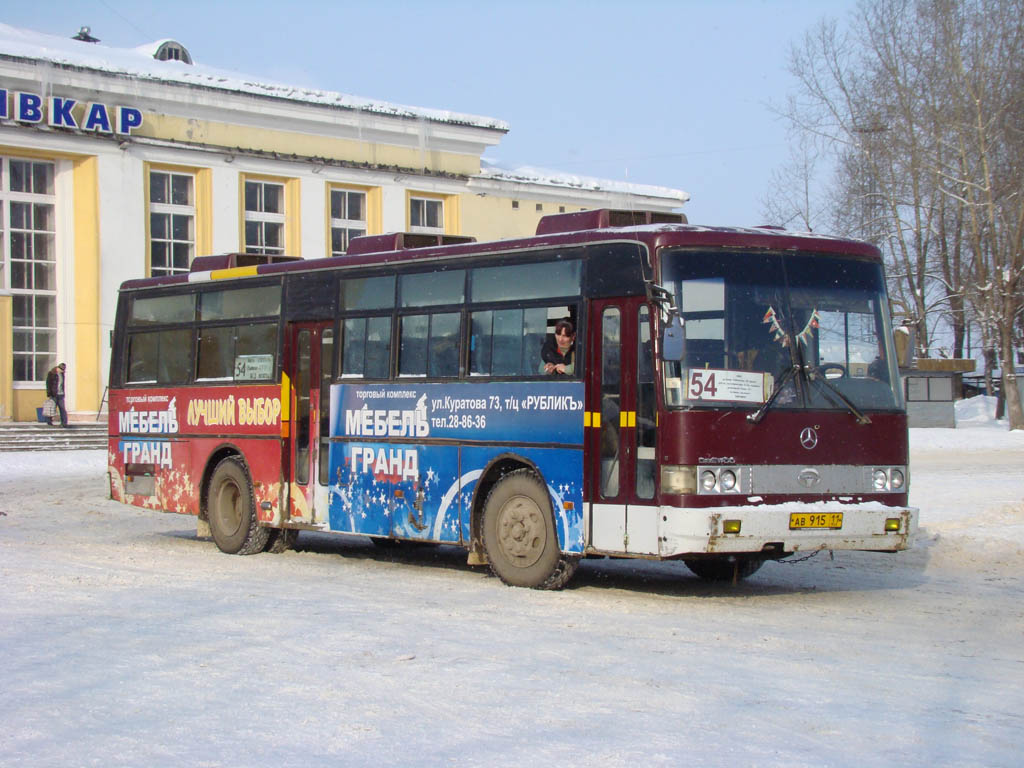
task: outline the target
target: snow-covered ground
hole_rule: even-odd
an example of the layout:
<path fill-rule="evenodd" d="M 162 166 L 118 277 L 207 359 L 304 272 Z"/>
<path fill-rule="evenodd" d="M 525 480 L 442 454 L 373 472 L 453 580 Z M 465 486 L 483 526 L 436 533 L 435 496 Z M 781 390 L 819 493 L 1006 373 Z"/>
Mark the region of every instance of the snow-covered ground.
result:
<path fill-rule="evenodd" d="M 912 502 L 921 508 L 922 532 L 914 549 L 900 554 L 840 553 L 795 564 L 771 563 L 738 587 L 703 584 L 678 563 L 586 560 L 567 590 L 552 593 L 506 588 L 450 547 L 378 550 L 362 539 L 302 534 L 297 552 L 230 557 L 195 535 L 193 518 L 147 512 L 106 500 L 104 452 L 0 453 L 0 766 L 627 766 L 875 766 L 1018 766 L 1024 751 L 1024 433 L 1010 433 L 969 401 L 959 414 L 958 430 L 912 430 Z"/>

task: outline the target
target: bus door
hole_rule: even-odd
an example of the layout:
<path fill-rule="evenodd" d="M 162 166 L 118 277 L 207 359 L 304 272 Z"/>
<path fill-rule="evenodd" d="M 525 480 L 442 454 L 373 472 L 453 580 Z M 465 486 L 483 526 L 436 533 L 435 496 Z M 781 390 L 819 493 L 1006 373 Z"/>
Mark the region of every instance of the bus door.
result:
<path fill-rule="evenodd" d="M 290 427 L 286 450 L 288 455 L 290 496 L 288 521 L 324 525 L 328 522 L 327 486 L 331 368 L 333 357 L 333 329 L 330 323 L 289 323 L 287 334 L 286 372 L 290 379 Z"/>
<path fill-rule="evenodd" d="M 588 388 L 586 445 L 589 510 L 588 544 L 598 551 L 658 554 L 658 511 L 655 504 L 656 460 L 656 406 L 650 309 L 641 297 L 591 302 L 589 323 Z"/>

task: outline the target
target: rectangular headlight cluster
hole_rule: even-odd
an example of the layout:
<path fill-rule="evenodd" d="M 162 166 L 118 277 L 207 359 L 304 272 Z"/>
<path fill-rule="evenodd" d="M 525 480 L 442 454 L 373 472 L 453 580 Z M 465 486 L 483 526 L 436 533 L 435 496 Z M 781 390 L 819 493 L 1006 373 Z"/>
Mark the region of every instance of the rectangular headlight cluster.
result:
<path fill-rule="evenodd" d="M 901 493 L 906 492 L 906 468 L 902 466 L 876 466 L 866 468 L 867 492 L 882 493 Z"/>
<path fill-rule="evenodd" d="M 697 474 L 698 494 L 747 494 L 751 492 L 751 467 L 729 465 L 731 466 L 701 466 L 697 468 Z"/>

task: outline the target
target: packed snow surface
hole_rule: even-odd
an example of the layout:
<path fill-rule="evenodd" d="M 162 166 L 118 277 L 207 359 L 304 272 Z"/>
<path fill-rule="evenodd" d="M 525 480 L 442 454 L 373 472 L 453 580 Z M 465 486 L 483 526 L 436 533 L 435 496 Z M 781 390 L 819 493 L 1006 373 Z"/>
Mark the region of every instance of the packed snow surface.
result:
<path fill-rule="evenodd" d="M 986 411 L 962 412 L 957 430 L 911 430 L 911 502 L 921 509 L 921 534 L 912 550 L 896 554 L 840 552 L 792 564 L 770 563 L 739 586 L 704 584 L 676 562 L 587 559 L 563 592 L 508 589 L 454 547 L 374 548 L 366 539 L 303 533 L 294 552 L 243 557 L 223 555 L 207 540 L 195 538 L 194 518 L 150 512 L 108 501 L 103 451 L 0 454 L 0 766 L 559 766 L 1019 766 L 1024 728 L 1024 432 L 1010 432 Z"/>

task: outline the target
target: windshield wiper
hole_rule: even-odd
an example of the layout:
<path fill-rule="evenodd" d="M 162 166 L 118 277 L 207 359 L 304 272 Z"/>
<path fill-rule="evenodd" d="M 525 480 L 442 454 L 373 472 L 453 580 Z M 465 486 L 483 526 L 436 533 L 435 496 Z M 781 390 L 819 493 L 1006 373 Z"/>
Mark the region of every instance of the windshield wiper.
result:
<path fill-rule="evenodd" d="M 802 370 L 808 380 L 817 382 L 825 387 L 827 398 L 832 393 L 855 417 L 858 424 L 864 425 L 872 423 L 870 418 L 861 412 L 842 392 L 832 385 L 820 370 L 808 365 L 794 364 L 783 373 L 770 396 L 757 411 L 747 416 L 747 420 L 755 424 L 761 421 L 789 380 Z"/>
<path fill-rule="evenodd" d="M 769 397 L 761 407 L 755 412 L 747 416 L 747 420 L 755 424 L 760 422 L 789 380 L 793 378 L 800 369 L 800 365 L 794 364 L 783 373 Z"/>
<path fill-rule="evenodd" d="M 811 366 L 804 366 L 806 375 L 809 380 L 818 382 L 837 397 L 848 409 L 856 418 L 858 424 L 864 425 L 872 423 L 870 418 L 858 410 L 851 400 L 846 397 L 838 388 L 834 386 L 820 370 Z"/>

